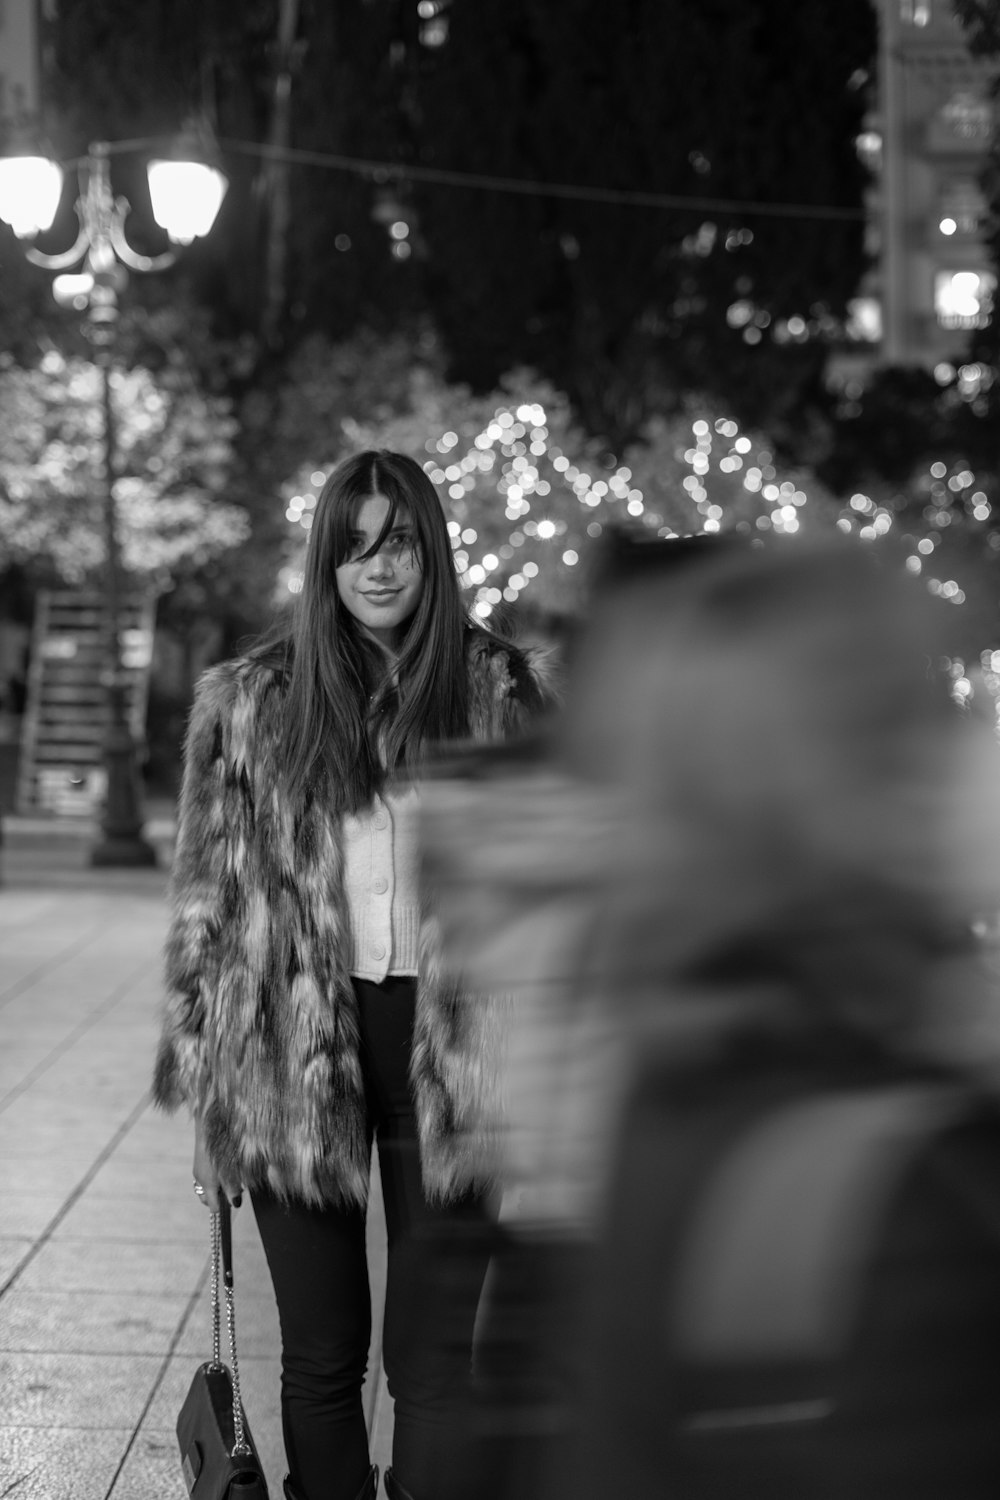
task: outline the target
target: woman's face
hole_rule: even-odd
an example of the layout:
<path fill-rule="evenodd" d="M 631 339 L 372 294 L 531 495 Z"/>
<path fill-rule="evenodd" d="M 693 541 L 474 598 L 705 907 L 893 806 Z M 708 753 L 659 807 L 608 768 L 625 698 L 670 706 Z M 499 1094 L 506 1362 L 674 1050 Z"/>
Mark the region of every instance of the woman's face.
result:
<path fill-rule="evenodd" d="M 378 537 L 390 508 L 390 502 L 381 494 L 366 498 L 359 509 L 351 536 L 351 549 L 348 559 L 335 569 L 338 593 L 346 609 L 373 637 L 390 650 L 397 649 L 421 596 L 424 580 L 419 558 L 415 531 L 407 510 L 398 510 L 392 527 L 378 551 L 369 557 L 363 556 Z"/>

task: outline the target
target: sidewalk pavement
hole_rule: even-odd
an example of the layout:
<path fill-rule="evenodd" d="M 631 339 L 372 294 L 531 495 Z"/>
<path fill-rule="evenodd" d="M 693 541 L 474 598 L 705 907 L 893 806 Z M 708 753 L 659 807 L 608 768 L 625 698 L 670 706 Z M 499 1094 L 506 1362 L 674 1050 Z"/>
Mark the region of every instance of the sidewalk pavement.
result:
<path fill-rule="evenodd" d="M 173 1424 L 194 1370 L 211 1355 L 209 1216 L 191 1192 L 191 1128 L 184 1118 L 168 1119 L 151 1107 L 148 1090 L 160 989 L 160 956 L 166 925 L 165 890 L 172 826 L 168 815 L 146 825 L 162 859 L 158 870 L 90 870 L 85 859 L 90 830 L 65 820 L 40 829 L 6 818 L 0 860 L 0 1494 L 28 1500 L 186 1500 Z M 237 1335 L 243 1397 L 273 1497 L 279 1496 L 285 1470 L 279 1419 L 279 1338 L 274 1300 L 251 1211 L 246 1204 L 234 1217 Z M 385 1273 L 384 1223 L 375 1171 L 368 1233 L 375 1331 L 364 1400 L 375 1462 L 384 1468 L 390 1454 L 392 1417 L 380 1359 L 380 1309 Z"/>

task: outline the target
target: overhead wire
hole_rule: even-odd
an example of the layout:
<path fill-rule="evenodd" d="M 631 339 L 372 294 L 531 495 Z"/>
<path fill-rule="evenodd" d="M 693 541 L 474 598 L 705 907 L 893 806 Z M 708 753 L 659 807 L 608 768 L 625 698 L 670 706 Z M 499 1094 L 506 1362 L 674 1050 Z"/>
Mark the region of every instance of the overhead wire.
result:
<path fill-rule="evenodd" d="M 666 210 L 686 210 L 776 218 L 860 222 L 867 217 L 864 209 L 825 204 L 785 202 L 645 191 L 513 177 L 389 161 L 294 147 L 280 147 L 225 136 L 216 142 L 222 151 L 257 157 L 262 160 L 337 170 L 383 182 L 394 180 L 616 206 Z M 120 155 L 161 143 L 160 136 L 100 143 L 109 154 Z M 85 155 L 67 163 L 68 167 L 81 165 L 88 159 Z"/>
<path fill-rule="evenodd" d="M 530 177 L 497 177 L 489 172 L 468 172 L 437 166 L 422 166 L 326 151 L 315 151 L 300 147 L 282 147 L 224 136 L 216 142 L 222 150 L 291 165 L 316 166 L 382 181 L 411 181 L 492 192 L 518 193 L 533 198 L 562 198 L 577 202 L 599 202 L 626 208 L 678 208 L 706 213 L 732 213 L 783 219 L 819 219 L 859 222 L 867 217 L 864 208 L 846 208 L 827 202 L 771 202 L 758 198 L 709 198 L 696 193 L 641 192 L 630 187 L 599 187 L 581 183 L 554 183 Z M 103 149 L 116 156 L 160 143 L 160 136 L 135 136 L 125 141 L 101 141 Z M 88 157 L 80 156 L 68 161 L 66 166 L 81 166 Z"/>
<path fill-rule="evenodd" d="M 809 204 L 708 197 L 610 188 L 494 175 L 378 160 L 298 148 L 275 148 L 264 144 L 225 138 L 219 141 L 220 147 L 234 152 L 255 155 L 264 159 L 322 167 L 385 180 L 394 179 L 457 187 L 631 207 L 662 209 L 696 209 L 712 212 L 826 220 L 863 221 L 865 210 L 825 204 Z"/>

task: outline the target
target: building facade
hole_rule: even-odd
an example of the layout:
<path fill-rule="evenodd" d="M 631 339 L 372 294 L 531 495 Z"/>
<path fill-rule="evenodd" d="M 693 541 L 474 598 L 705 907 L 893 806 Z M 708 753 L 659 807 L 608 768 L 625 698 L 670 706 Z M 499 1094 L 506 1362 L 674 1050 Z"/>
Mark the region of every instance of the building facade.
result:
<path fill-rule="evenodd" d="M 41 12 L 54 7 L 54 0 L 43 7 L 38 0 L 0 0 L 0 128 L 8 129 L 17 121 L 38 120 L 41 104 L 41 71 L 40 28 Z"/>
<path fill-rule="evenodd" d="M 876 111 L 859 147 L 875 171 L 871 221 L 876 264 L 871 286 L 879 318 L 868 308 L 869 330 L 880 335 L 877 363 L 926 367 L 948 378 L 948 367 L 961 368 L 971 331 L 986 326 L 992 315 L 997 281 L 983 237 L 987 211 L 981 179 L 993 138 L 996 111 L 989 88 L 997 63 L 974 58 L 948 0 L 878 0 L 880 31 Z"/>

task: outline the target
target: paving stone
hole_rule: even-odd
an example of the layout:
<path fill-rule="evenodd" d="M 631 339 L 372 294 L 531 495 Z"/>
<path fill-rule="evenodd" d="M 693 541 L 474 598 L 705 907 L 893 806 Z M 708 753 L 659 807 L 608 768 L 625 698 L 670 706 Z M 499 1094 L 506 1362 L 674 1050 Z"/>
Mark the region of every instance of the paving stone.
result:
<path fill-rule="evenodd" d="M 0 1212 L 8 1195 L 58 1195 L 61 1201 L 67 1199 L 83 1180 L 97 1159 L 97 1153 L 89 1150 L 81 1152 L 64 1150 L 57 1158 L 42 1149 L 40 1144 L 29 1140 L 17 1154 L 0 1154 Z M 4 1222 L 0 1216 L 0 1229 Z"/>
<path fill-rule="evenodd" d="M 127 1136 L 123 1138 L 119 1149 L 135 1150 L 164 1159 L 175 1155 L 187 1158 L 190 1163 L 194 1141 L 193 1122 L 185 1109 L 169 1117 L 154 1106 L 147 1090 L 152 1088 L 153 1070 L 153 1047 L 141 1052 L 142 1070 L 138 1081 L 146 1091 L 145 1107 L 137 1111 Z"/>
<path fill-rule="evenodd" d="M 80 1123 L 77 1127 L 64 1129 L 34 1125 L 29 1128 L 19 1125 L 15 1135 L 16 1140 L 23 1143 L 6 1160 L 17 1158 L 39 1181 L 49 1181 L 49 1170 L 63 1172 L 63 1147 L 70 1146 L 66 1159 L 70 1166 L 84 1165 L 76 1174 L 75 1181 L 79 1182 L 110 1150 L 119 1126 L 119 1119 L 109 1119 L 103 1121 L 96 1118 L 88 1123 Z"/>
<path fill-rule="evenodd" d="M 151 1253 L 169 1252 L 166 1248 L 176 1242 L 207 1244 L 200 1216 L 205 1216 L 190 1194 L 190 1200 L 179 1192 L 164 1193 L 156 1184 L 151 1184 L 149 1193 L 140 1197 L 136 1190 L 123 1202 L 121 1194 L 87 1190 L 71 1207 L 53 1234 L 54 1241 L 71 1240 L 99 1240 L 132 1241 L 152 1247 Z M 0 1212 L 6 1220 L 6 1205 L 2 1205 Z"/>
<path fill-rule="evenodd" d="M 90 957 L 87 950 L 97 945 L 102 935 L 85 920 L 78 924 L 69 924 L 55 947 L 51 933 L 32 934 L 33 940 L 20 940 L 16 951 L 6 958 L 0 1000 L 22 1003 L 27 986 L 43 978 L 49 981 L 58 980 L 61 974 L 62 983 L 57 985 L 59 994 L 79 993 L 79 986 L 73 986 L 71 966 L 78 966 Z M 98 961 L 94 968 L 98 974 L 107 971 L 108 960 Z M 57 988 L 54 984 L 52 998 L 56 998 Z"/>
<path fill-rule="evenodd" d="M 42 1047 L 47 1052 L 61 1044 L 73 1031 L 77 1022 L 68 1017 L 64 1020 L 48 1013 L 47 1009 L 39 1009 L 36 990 L 34 1010 L 22 1017 L 12 1017 L 10 1007 L 4 1007 L 0 998 L 0 1022 L 5 1038 L 16 1036 L 19 1045 Z"/>
<path fill-rule="evenodd" d="M 124 1427 L 134 1431 L 162 1364 L 162 1355 L 92 1355 L 53 1353 L 4 1353 L 0 1353 L 0 1408 L 8 1425 L 55 1430 L 64 1427 L 87 1428 Z"/>
<path fill-rule="evenodd" d="M 183 1343 L 168 1363 L 164 1361 L 209 1258 L 209 1217 L 191 1195 L 191 1125 L 183 1112 L 171 1117 L 138 1105 L 150 1083 L 162 993 L 161 952 L 167 917 L 161 889 L 136 897 L 124 880 L 114 890 L 87 885 L 79 884 L 16 896 L 8 884 L 0 896 L 0 944 L 13 960 L 0 979 L 0 1028 L 12 1045 L 0 1059 L 0 1237 L 0 1255 L 16 1265 L 59 1214 L 61 1219 L 0 1304 L 0 1414 L 0 1496 L 14 1483 L 16 1500 L 171 1500 L 185 1500 L 173 1423 L 195 1370 L 211 1351 L 210 1300 L 206 1290 L 184 1324 Z M 234 1219 L 240 1364 L 247 1407 L 275 1498 L 285 1470 L 280 1427 L 280 1350 L 277 1312 L 250 1203 Z M 376 1428 L 374 1458 L 384 1464 L 391 1438 L 391 1405 L 381 1377 L 377 1334 L 364 1409 Z M 369 1240 L 376 1307 L 384 1282 L 384 1231 L 375 1181 Z M 109 1153 L 108 1146 L 132 1113 L 133 1123 Z M 152 1394 L 151 1408 L 137 1433 L 134 1427 Z"/>
<path fill-rule="evenodd" d="M 71 972 L 61 973 L 39 971 L 15 994 L 5 999 L 0 991 L 0 1003 L 5 1022 L 12 1021 L 19 1025 L 30 1024 L 40 988 L 44 987 L 46 1020 L 51 1024 L 59 1024 L 68 1034 L 108 1003 L 122 985 L 122 975 L 112 966 L 89 970 L 83 979 Z"/>
<path fill-rule="evenodd" d="M 131 1203 L 134 1196 L 166 1199 L 170 1194 L 186 1201 L 193 1196 L 190 1160 L 173 1162 L 152 1162 L 141 1153 L 123 1154 L 116 1148 L 99 1167 L 88 1190 L 92 1190 L 99 1196 L 115 1196 L 123 1205 Z"/>
<path fill-rule="evenodd" d="M 138 1135 L 133 1128 L 115 1147 L 114 1160 L 136 1166 L 146 1166 L 155 1173 L 160 1182 L 168 1181 L 173 1184 L 182 1179 L 190 1192 L 192 1182 L 192 1166 L 194 1142 L 194 1131 L 190 1123 L 185 1121 L 185 1129 L 179 1132 L 170 1140 L 145 1132 Z"/>
<path fill-rule="evenodd" d="M 23 1237 L 12 1237 L 10 1238 L 0 1238 L 0 1285 L 4 1284 L 8 1278 L 21 1262 L 34 1245 L 34 1239 Z"/>
<path fill-rule="evenodd" d="M 58 1240 L 54 1238 L 37 1253 L 18 1283 L 24 1291 L 114 1292 L 120 1290 L 153 1295 L 190 1294 L 194 1289 L 207 1261 L 207 1247 L 193 1243 L 177 1242 L 171 1244 L 169 1254 L 151 1254 L 148 1246 L 129 1241 Z"/>
<path fill-rule="evenodd" d="M 108 1065 L 81 1061 L 76 1052 L 76 1042 L 68 1042 L 65 1051 L 52 1061 L 37 1069 L 34 1076 L 26 1080 L 26 1087 L 4 1105 L 2 1118 L 16 1126 L 38 1123 L 43 1126 L 50 1124 L 72 1129 L 77 1122 L 83 1123 L 120 1098 L 128 1101 L 120 1112 L 125 1117 L 142 1102 L 145 1080 L 129 1078 L 127 1066 L 120 1061 Z"/>
<path fill-rule="evenodd" d="M 130 1428 L 96 1430 L 58 1429 L 0 1426 L 0 1495 L 10 1495 L 17 1500 L 105 1500 L 110 1481 L 125 1451 L 131 1435 Z M 172 1491 L 164 1491 L 164 1496 L 172 1496 Z M 178 1500 L 184 1500 L 183 1488 Z"/>
<path fill-rule="evenodd" d="M 0 903 L 0 931 L 8 927 L 20 934 L 36 922 L 47 920 L 52 910 L 52 897 L 36 891 L 24 893 L 5 885 Z"/>
<path fill-rule="evenodd" d="M 54 970 L 50 965 L 31 962 L 17 982 L 9 983 L 10 976 L 4 972 L 4 988 L 0 990 L 0 1013 L 18 1024 L 31 1020 L 33 997 L 36 1001 L 39 990 L 43 985 L 46 992 L 46 1020 L 72 1028 L 98 1004 L 106 1000 L 114 988 L 113 970 L 91 970 L 88 983 L 82 985 L 67 971 Z"/>
<path fill-rule="evenodd" d="M 4 1093 L 46 1059 L 52 1052 L 52 1046 L 41 1039 L 26 1038 L 22 1035 L 13 1036 L 5 1035 L 2 1057 L 0 1055 L 0 1094 Z"/>
<path fill-rule="evenodd" d="M 5 1137 L 11 1132 L 15 1140 L 29 1136 L 57 1151 L 60 1141 L 71 1140 L 78 1149 L 105 1138 L 110 1139 L 125 1122 L 142 1098 L 142 1088 L 120 1086 L 121 1101 L 104 1099 L 98 1090 L 92 1096 L 84 1081 L 83 1089 L 77 1088 L 75 1097 L 66 1097 L 65 1093 L 48 1094 L 42 1089 L 32 1090 L 13 1101 L 1 1115 Z"/>
<path fill-rule="evenodd" d="M 155 1296 L 127 1291 L 88 1293 L 25 1290 L 17 1283 L 0 1302 L 0 1348 L 9 1353 L 52 1353 L 105 1354 L 132 1353 L 160 1355 L 169 1347 L 186 1309 L 188 1298 L 183 1295 Z"/>
<path fill-rule="evenodd" d="M 162 1164 L 142 1158 L 121 1158 L 115 1153 L 100 1168 L 92 1181 L 96 1197 L 108 1197 L 116 1200 L 121 1211 L 135 1213 L 141 1203 L 148 1222 L 159 1222 L 162 1209 L 164 1218 L 173 1217 L 179 1205 L 187 1212 L 198 1206 L 205 1219 L 204 1238 L 208 1244 L 208 1213 L 199 1204 L 193 1192 L 191 1161 Z M 202 1234 L 198 1217 L 190 1221 L 194 1235 Z"/>
<path fill-rule="evenodd" d="M 65 1194 L 44 1190 L 36 1193 L 5 1193 L 0 1201 L 0 1233 L 12 1237 L 27 1237 L 33 1240 L 50 1224 L 65 1202 Z"/>
<path fill-rule="evenodd" d="M 107 1500 L 187 1500 L 188 1491 L 182 1475 L 180 1455 L 174 1430 L 149 1430 L 142 1427 L 136 1437 Z M 271 1494 L 276 1497 L 281 1494 L 281 1489 L 272 1487 Z"/>
<path fill-rule="evenodd" d="M 140 1149 L 151 1156 L 172 1158 L 176 1156 L 184 1156 L 190 1161 L 193 1145 L 193 1125 L 186 1112 L 169 1115 L 151 1105 L 136 1122 L 123 1146 L 127 1145 L 130 1149 Z"/>

